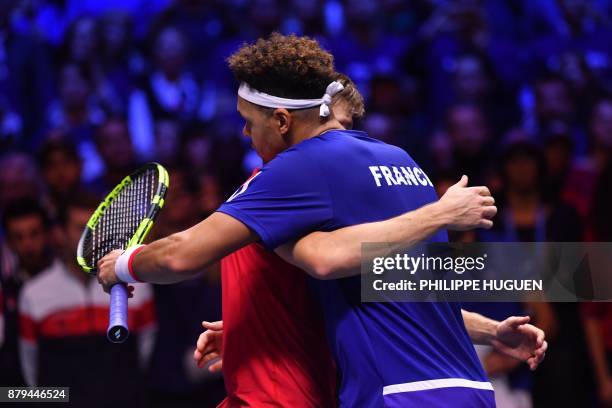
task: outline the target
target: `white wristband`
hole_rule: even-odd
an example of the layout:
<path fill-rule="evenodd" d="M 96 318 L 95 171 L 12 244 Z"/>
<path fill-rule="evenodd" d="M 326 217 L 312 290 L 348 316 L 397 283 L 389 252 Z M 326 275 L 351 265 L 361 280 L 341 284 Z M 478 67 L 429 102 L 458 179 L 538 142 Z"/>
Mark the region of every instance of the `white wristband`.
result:
<path fill-rule="evenodd" d="M 123 282 L 128 283 L 138 283 L 139 281 L 133 275 L 130 271 L 131 263 L 131 259 L 135 252 L 145 245 L 136 245 L 125 250 L 117 259 L 115 266 L 115 273 L 118 279 Z"/>

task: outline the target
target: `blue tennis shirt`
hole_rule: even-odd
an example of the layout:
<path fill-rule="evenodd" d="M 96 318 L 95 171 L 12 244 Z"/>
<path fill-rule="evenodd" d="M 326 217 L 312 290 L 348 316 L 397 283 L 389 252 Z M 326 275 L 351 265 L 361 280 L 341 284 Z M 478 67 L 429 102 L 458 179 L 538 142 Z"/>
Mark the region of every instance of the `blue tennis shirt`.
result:
<path fill-rule="evenodd" d="M 449 303 L 362 303 L 360 297 L 360 276 L 328 281 L 313 281 L 313 289 L 323 308 L 328 342 L 334 356 L 340 376 L 339 405 L 345 407 L 422 406 L 487 407 L 494 406 L 493 392 L 476 354 L 464 325 L 459 304 Z M 359 131 L 332 130 L 301 142 L 281 153 L 267 164 L 220 207 L 219 211 L 238 219 L 258 234 L 263 244 L 271 250 L 284 243 L 293 241 L 313 231 L 330 231 L 351 225 L 387 219 L 435 201 L 437 197 L 431 182 L 425 173 L 404 150 L 371 138 Z M 446 231 L 441 231 L 430 238 L 432 242 L 447 242 Z"/>

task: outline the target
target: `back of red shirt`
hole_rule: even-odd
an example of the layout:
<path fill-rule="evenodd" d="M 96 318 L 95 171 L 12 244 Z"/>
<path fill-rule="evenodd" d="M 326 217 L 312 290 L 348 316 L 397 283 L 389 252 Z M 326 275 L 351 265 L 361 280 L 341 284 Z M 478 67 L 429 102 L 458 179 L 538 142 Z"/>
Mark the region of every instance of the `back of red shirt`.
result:
<path fill-rule="evenodd" d="M 223 317 L 224 325 L 223 348 L 223 370 L 228 397 L 222 402 L 221 407 L 251 406 L 256 407 L 270 405 L 286 407 L 332 407 L 336 405 L 336 381 L 334 364 L 326 342 L 321 311 L 309 291 L 306 274 L 257 244 L 251 244 L 232 254 L 222 260 Z"/>

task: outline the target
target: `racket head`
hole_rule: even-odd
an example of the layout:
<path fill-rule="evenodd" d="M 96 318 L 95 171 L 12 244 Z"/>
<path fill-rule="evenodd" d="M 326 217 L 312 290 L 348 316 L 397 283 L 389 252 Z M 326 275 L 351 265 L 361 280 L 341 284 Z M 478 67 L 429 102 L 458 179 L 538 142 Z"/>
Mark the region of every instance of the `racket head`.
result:
<path fill-rule="evenodd" d="M 77 249 L 77 262 L 85 273 L 95 274 L 98 260 L 111 250 L 120 249 L 124 250 L 132 246 L 141 244 L 153 225 L 154 221 L 164 204 L 164 200 L 169 184 L 169 177 L 165 168 L 158 163 L 152 162 L 146 164 L 124 178 L 105 198 L 96 209 L 88 221 L 81 236 Z"/>

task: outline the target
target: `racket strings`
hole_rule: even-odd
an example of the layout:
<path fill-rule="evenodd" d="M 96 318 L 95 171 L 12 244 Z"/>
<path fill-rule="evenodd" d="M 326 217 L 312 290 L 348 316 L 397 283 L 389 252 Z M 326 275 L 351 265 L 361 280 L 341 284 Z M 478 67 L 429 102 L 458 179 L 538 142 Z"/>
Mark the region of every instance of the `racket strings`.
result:
<path fill-rule="evenodd" d="M 93 230 L 89 255 L 84 253 L 91 265 L 96 265 L 99 259 L 112 250 L 125 248 L 136 232 L 142 220 L 146 218 L 154 197 L 157 192 L 158 182 L 158 172 L 153 167 L 140 174 L 121 190 L 115 199 L 111 201 L 108 207 L 101 216 L 96 226 Z"/>

